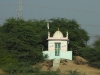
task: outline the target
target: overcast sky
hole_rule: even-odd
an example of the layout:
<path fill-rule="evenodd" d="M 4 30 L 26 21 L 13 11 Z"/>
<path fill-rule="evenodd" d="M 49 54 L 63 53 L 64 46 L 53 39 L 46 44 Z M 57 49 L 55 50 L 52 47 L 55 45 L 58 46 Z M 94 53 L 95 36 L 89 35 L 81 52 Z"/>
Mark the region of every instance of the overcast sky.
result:
<path fill-rule="evenodd" d="M 75 19 L 81 26 L 83 28 L 88 32 L 90 36 L 98 36 L 100 35 L 99 31 L 100 33 L 100 0 L 23 0 L 23 18 L 28 20 L 29 19 L 47 19 L 47 20 L 51 18 L 58 18 L 56 17 L 71 19 Z M 0 24 L 2 24 L 3 23 L 5 19 L 13 17 L 17 17 L 18 1 L 19 0 L 0 0 Z"/>

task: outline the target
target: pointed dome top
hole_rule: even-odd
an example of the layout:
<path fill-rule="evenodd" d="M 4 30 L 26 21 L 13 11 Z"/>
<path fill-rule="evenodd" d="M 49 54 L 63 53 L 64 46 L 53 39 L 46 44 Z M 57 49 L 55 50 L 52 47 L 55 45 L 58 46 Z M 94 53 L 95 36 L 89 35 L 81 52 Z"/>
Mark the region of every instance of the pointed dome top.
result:
<path fill-rule="evenodd" d="M 63 35 L 61 31 L 60 32 L 58 27 L 58 31 L 56 31 L 53 35 L 54 38 L 63 38 Z"/>

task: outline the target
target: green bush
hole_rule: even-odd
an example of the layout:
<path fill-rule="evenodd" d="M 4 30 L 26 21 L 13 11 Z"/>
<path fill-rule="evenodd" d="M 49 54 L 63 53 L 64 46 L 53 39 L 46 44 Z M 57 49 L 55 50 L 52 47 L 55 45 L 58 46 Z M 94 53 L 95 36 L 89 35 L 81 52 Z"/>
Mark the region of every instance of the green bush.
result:
<path fill-rule="evenodd" d="M 33 67 L 26 64 L 26 65 L 23 63 L 19 63 L 21 64 L 12 64 L 8 65 L 5 67 L 3 69 L 6 74 L 2 74 L 5 75 L 37 75 L 44 74 L 44 72 L 40 70 L 42 68 L 38 66 L 33 68 Z M 23 64 L 24 64 L 24 65 L 23 66 Z"/>
<path fill-rule="evenodd" d="M 13 69 L 10 67 L 12 71 L 9 71 L 9 73 L 6 72 L 6 74 L 1 74 L 4 75 L 87 75 L 85 73 L 83 74 L 77 71 L 78 70 L 71 71 L 73 70 L 70 70 L 66 73 L 61 73 L 59 69 L 58 69 L 55 71 L 50 71 L 52 70 L 46 71 L 41 71 L 41 68 L 38 66 L 34 68 L 30 67 L 26 67 L 18 68 L 15 68 L 20 70 L 16 71 L 17 70 Z M 10 69 L 9 68 L 9 70 L 10 70 Z"/>
<path fill-rule="evenodd" d="M 93 67 L 100 68 L 100 50 L 95 48 L 87 47 L 85 48 L 81 48 L 79 51 L 79 55 L 88 60 L 88 64 Z"/>
<path fill-rule="evenodd" d="M 27 73 L 34 73 L 34 71 L 31 65 L 30 65 L 26 63 L 19 63 L 15 64 L 11 64 L 5 65 L 6 66 L 2 68 L 5 73 L 10 74 L 17 74 L 22 73 L 20 74 Z"/>
<path fill-rule="evenodd" d="M 96 62 L 89 62 L 88 64 L 93 67 L 98 68 L 100 68 L 100 61 Z"/>
<path fill-rule="evenodd" d="M 60 70 L 52 71 L 48 70 L 50 71 L 41 71 L 34 74 L 35 75 L 62 75 L 60 72 Z"/>
<path fill-rule="evenodd" d="M 87 74 L 82 74 L 76 70 L 72 71 L 73 70 L 69 70 L 67 75 L 85 75 Z"/>

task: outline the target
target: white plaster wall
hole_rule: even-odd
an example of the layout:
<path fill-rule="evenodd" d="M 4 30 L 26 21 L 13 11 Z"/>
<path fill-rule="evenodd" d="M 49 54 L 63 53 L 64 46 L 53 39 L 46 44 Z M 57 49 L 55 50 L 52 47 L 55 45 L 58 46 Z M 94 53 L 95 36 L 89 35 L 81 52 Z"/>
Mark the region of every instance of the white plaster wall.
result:
<path fill-rule="evenodd" d="M 55 50 L 55 43 L 61 43 L 61 49 L 62 51 L 67 52 L 68 47 L 67 42 L 68 41 L 48 41 L 48 51 L 52 52 L 53 51 Z"/>
<path fill-rule="evenodd" d="M 48 55 L 48 59 L 61 58 L 65 59 L 72 60 L 72 51 L 68 51 L 66 52 L 60 51 L 60 56 L 55 56 L 55 51 L 51 52 L 47 51 L 43 51 L 44 56 L 46 53 Z"/>
<path fill-rule="evenodd" d="M 72 60 L 72 51 L 68 51 L 66 52 L 59 52 L 61 53 L 60 58 L 62 58 Z"/>
<path fill-rule="evenodd" d="M 67 41 L 62 41 L 61 44 L 61 51 L 66 52 L 67 52 L 68 44 L 67 46 Z"/>
<path fill-rule="evenodd" d="M 46 55 L 44 54 L 48 55 L 48 59 L 54 59 L 55 55 L 54 52 L 44 51 L 43 50 L 43 55 Z"/>
<path fill-rule="evenodd" d="M 68 58 L 66 59 L 72 60 L 72 51 L 68 51 L 66 55 L 68 55 L 66 57 Z"/>
<path fill-rule="evenodd" d="M 48 51 L 52 52 L 53 51 L 55 50 L 55 43 L 52 41 L 48 41 Z"/>

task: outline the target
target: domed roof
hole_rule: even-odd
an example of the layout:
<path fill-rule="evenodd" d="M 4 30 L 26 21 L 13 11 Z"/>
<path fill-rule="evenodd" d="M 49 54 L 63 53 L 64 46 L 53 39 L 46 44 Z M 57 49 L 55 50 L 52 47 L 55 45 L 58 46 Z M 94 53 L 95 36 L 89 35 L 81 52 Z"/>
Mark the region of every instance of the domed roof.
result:
<path fill-rule="evenodd" d="M 58 30 L 59 31 L 56 31 L 53 35 L 54 38 L 63 38 L 63 36 L 62 32 Z"/>

